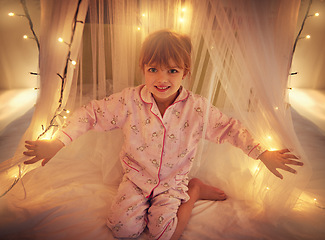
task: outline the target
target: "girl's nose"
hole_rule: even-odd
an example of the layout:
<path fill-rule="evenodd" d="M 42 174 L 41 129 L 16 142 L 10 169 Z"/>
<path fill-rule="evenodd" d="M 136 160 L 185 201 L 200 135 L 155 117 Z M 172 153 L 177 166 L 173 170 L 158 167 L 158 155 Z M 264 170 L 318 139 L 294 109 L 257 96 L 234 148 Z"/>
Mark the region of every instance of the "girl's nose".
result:
<path fill-rule="evenodd" d="M 160 70 L 156 76 L 157 77 L 156 80 L 160 82 L 164 82 L 167 81 L 167 74 L 163 71 Z"/>

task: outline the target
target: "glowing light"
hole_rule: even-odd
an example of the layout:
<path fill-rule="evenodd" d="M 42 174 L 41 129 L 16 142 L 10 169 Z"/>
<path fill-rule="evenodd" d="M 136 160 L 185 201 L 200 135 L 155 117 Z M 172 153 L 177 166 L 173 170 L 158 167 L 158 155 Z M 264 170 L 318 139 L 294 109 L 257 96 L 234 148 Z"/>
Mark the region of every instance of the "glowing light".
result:
<path fill-rule="evenodd" d="M 62 43 L 63 41 L 64 40 L 60 37 L 59 39 L 58 37 L 58 41 Z"/>
<path fill-rule="evenodd" d="M 179 19 L 180 22 L 184 22 L 184 19 L 182 18 Z"/>
<path fill-rule="evenodd" d="M 275 151 L 279 149 L 274 148 L 270 148 L 270 151 Z"/>
<path fill-rule="evenodd" d="M 65 119 L 67 119 L 67 117 L 65 116 L 62 117 Z"/>
<path fill-rule="evenodd" d="M 136 29 L 139 31 L 142 29 L 139 27 Z"/>
<path fill-rule="evenodd" d="M 147 15 L 144 13 L 141 15 L 144 17 Z"/>
<path fill-rule="evenodd" d="M 28 36 L 26 35 L 23 36 L 24 39 L 28 39 Z"/>
<path fill-rule="evenodd" d="M 275 106 L 275 110 L 278 110 L 280 108 L 276 107 Z"/>
<path fill-rule="evenodd" d="M 306 39 L 310 39 L 311 37 L 312 36 L 308 35 L 307 34 Z"/>
<path fill-rule="evenodd" d="M 73 60 L 71 61 L 72 65 L 76 65 L 76 61 Z"/>
<path fill-rule="evenodd" d="M 15 13 L 11 12 L 7 14 L 10 16 L 15 16 Z"/>
<path fill-rule="evenodd" d="M 314 201 L 317 201 L 316 197 L 315 199 L 314 197 Z"/>
<path fill-rule="evenodd" d="M 39 138 L 42 140 L 51 140 L 52 138 L 52 129 L 51 131 L 47 131 L 44 135 Z"/>
<path fill-rule="evenodd" d="M 186 10 L 185 6 L 183 9 L 182 7 L 182 12 L 185 12 Z"/>
<path fill-rule="evenodd" d="M 272 137 L 271 136 L 267 136 L 268 140 L 272 140 Z"/>
<path fill-rule="evenodd" d="M 266 187 L 266 190 L 270 190 L 270 188 L 268 187 Z"/>
<path fill-rule="evenodd" d="M 65 112 L 69 114 L 71 112 L 69 110 L 65 110 L 67 111 Z"/>
<path fill-rule="evenodd" d="M 320 15 L 320 14 L 318 12 L 313 15 L 317 17 Z"/>

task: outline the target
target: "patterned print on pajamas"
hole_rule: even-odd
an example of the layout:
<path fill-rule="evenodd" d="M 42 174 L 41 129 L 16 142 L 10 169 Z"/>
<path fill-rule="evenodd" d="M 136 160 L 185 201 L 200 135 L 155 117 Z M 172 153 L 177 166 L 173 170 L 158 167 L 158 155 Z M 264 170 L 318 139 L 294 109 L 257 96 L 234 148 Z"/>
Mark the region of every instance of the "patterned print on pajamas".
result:
<path fill-rule="evenodd" d="M 142 190 L 124 176 L 122 182 L 119 187 L 117 195 L 111 207 L 111 211 L 108 218 L 107 223 L 108 227 L 112 230 L 113 234 L 116 238 L 137 238 L 144 230 L 147 227 L 149 231 L 149 237 L 152 239 L 170 239 L 176 228 L 177 222 L 177 216 L 176 218 L 177 211 L 181 203 L 181 199 L 177 198 L 174 194 L 170 193 L 175 190 L 170 190 L 153 197 L 146 198 L 143 194 Z"/>

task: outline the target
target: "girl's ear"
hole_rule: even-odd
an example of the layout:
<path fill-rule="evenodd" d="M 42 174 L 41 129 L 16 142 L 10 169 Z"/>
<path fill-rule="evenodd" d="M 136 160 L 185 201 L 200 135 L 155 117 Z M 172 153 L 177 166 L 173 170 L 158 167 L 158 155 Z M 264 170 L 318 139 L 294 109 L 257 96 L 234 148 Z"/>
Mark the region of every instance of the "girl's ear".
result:
<path fill-rule="evenodd" d="M 183 76 L 182 79 L 184 79 L 187 75 L 189 71 L 188 70 L 184 70 Z"/>

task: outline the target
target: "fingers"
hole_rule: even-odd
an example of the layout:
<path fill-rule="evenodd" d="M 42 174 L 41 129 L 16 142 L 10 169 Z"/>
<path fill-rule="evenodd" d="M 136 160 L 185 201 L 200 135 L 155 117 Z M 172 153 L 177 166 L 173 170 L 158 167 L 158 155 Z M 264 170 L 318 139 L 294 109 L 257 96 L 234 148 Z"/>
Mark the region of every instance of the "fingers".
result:
<path fill-rule="evenodd" d="M 296 161 L 294 160 L 286 159 L 285 161 L 284 159 L 284 164 L 296 165 L 297 166 L 303 166 L 304 165 L 303 162 Z"/>
<path fill-rule="evenodd" d="M 288 149 L 281 149 L 283 150 L 279 150 L 280 155 L 281 153 L 281 157 L 283 160 L 283 164 L 287 164 L 299 166 L 303 166 L 304 165 L 303 162 L 292 160 L 293 159 L 299 159 L 299 158 L 292 154 L 284 154 L 290 152 Z"/>
<path fill-rule="evenodd" d="M 284 149 L 277 151 L 282 154 L 290 152 L 290 150 L 288 149 Z"/>
<path fill-rule="evenodd" d="M 25 143 L 27 144 L 36 146 L 37 144 L 36 145 L 37 141 L 30 141 L 26 140 Z"/>
<path fill-rule="evenodd" d="M 33 164 L 41 160 L 42 160 L 42 159 L 38 158 L 39 157 L 35 157 L 31 159 L 24 162 L 24 164 L 28 165 L 29 164 Z M 44 166 L 48 163 L 50 159 L 45 159 L 44 158 L 42 162 L 42 166 Z"/>
<path fill-rule="evenodd" d="M 285 153 L 290 153 L 290 150 L 288 149 L 283 149 L 278 151 L 281 155 L 282 157 L 287 158 L 295 159 L 299 159 L 299 158 L 292 154 L 287 154 Z"/>
<path fill-rule="evenodd" d="M 48 163 L 50 159 L 44 159 L 42 162 L 42 166 L 46 166 L 44 165 Z"/>
<path fill-rule="evenodd" d="M 29 156 L 36 156 L 36 152 L 34 150 L 31 150 L 23 152 L 24 155 Z"/>
<path fill-rule="evenodd" d="M 282 157 L 287 158 L 295 159 L 299 159 L 299 158 L 292 154 L 283 154 Z"/>
<path fill-rule="evenodd" d="M 282 169 L 289 172 L 296 174 L 298 172 L 296 170 L 286 165 L 282 165 L 284 166 L 280 169 Z"/>
<path fill-rule="evenodd" d="M 43 166 L 51 159 L 49 158 L 45 158 L 45 159 L 41 156 L 40 155 L 38 150 L 39 146 L 37 145 L 38 141 L 27 141 L 29 140 L 25 141 L 25 147 L 29 150 L 22 153 L 26 156 L 32 156 L 33 158 L 24 162 L 24 164 L 33 164 L 41 160 L 43 160 L 42 162 L 42 166 Z"/>
<path fill-rule="evenodd" d="M 36 148 L 36 146 L 34 145 L 25 145 L 25 147 L 29 150 L 35 150 Z"/>
<path fill-rule="evenodd" d="M 35 150 L 37 147 L 36 141 L 25 141 L 26 145 L 25 143 L 25 147 L 29 150 Z"/>
<path fill-rule="evenodd" d="M 24 164 L 32 164 L 38 162 L 40 160 L 42 160 L 37 157 L 35 157 L 31 159 L 24 162 Z"/>
<path fill-rule="evenodd" d="M 276 169 L 270 169 L 273 174 L 281 179 L 283 179 L 282 173 L 281 175 Z"/>

